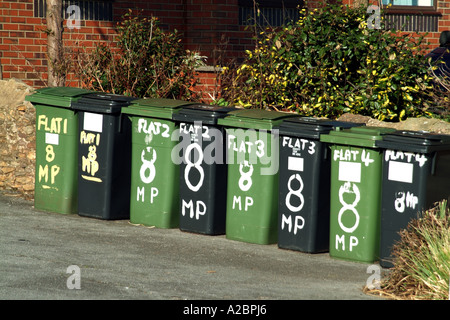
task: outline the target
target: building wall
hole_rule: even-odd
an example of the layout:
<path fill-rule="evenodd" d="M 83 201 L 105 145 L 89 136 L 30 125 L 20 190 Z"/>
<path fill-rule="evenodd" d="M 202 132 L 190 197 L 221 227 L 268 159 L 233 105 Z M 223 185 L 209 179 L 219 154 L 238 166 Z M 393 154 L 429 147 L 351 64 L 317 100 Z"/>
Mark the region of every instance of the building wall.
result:
<path fill-rule="evenodd" d="M 434 0 L 438 2 L 437 3 L 437 12 L 441 14 L 436 17 L 438 18 L 437 29 L 436 31 L 424 32 L 419 32 L 419 34 L 424 36 L 424 41 L 429 43 L 431 48 L 439 45 L 439 38 L 442 31 L 450 30 L 450 1 L 446 0 Z M 368 5 L 366 4 L 378 5 L 382 1 L 372 0 L 343 0 L 343 4 L 351 6 L 360 5 Z M 425 17 L 431 17 L 427 14 L 424 14 Z"/>
<path fill-rule="evenodd" d="M 113 7 L 113 13 L 114 21 L 81 20 L 80 29 L 69 29 L 65 19 L 63 36 L 65 50 L 90 50 L 103 41 L 113 41 L 116 34 L 115 25 L 129 8 L 143 10 L 143 15 L 156 16 L 160 19 L 162 27 L 168 30 L 177 29 L 181 34 L 186 49 L 195 50 L 208 57 L 207 64 L 211 66 L 215 66 L 222 63 L 223 59 L 242 59 L 245 50 L 252 49 L 253 45 L 251 28 L 239 24 L 239 0 L 179 0 L 129 1 L 115 0 Z M 16 78 L 33 87 L 41 87 L 46 85 L 47 72 L 45 18 L 35 17 L 34 7 L 34 0 L 0 0 L 0 79 Z M 425 39 L 436 45 L 441 31 L 450 30 L 450 1 L 440 0 L 438 4 L 438 10 L 443 14 L 439 21 L 439 30 L 428 35 Z M 207 91 L 214 72 L 206 71 L 198 76 L 202 83 L 201 90 Z M 77 86 L 76 75 L 69 75 L 67 85 Z M 313 8 L 321 5 L 324 1 L 309 1 L 308 5 Z M 356 0 L 343 0 L 347 4 L 354 4 Z"/>
<path fill-rule="evenodd" d="M 442 31 L 445 31 L 450 30 L 450 2 L 442 0 L 438 2 L 438 11 L 442 13 L 442 17 L 439 21 L 439 30 L 428 37 L 426 38 L 430 39 L 430 42 L 437 44 L 439 43 L 439 38 Z"/>

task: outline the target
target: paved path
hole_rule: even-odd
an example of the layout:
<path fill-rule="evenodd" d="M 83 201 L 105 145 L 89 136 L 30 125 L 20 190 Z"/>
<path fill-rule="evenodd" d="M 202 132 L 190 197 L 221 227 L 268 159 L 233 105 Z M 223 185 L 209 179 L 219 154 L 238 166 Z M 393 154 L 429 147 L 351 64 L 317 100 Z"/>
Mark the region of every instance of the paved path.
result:
<path fill-rule="evenodd" d="M 162 300 L 279 300 L 328 299 L 372 300 L 377 298 L 363 294 L 362 289 L 370 275 L 367 271 L 369 265 L 333 259 L 327 254 L 310 254 L 280 249 L 275 245 L 259 245 L 230 240 L 223 236 L 209 236 L 189 233 L 174 229 L 160 229 L 131 225 L 128 220 L 108 221 L 71 215 L 35 211 L 31 202 L 0 195 L 0 299 L 139 299 Z M 68 266 L 75 266 L 73 270 L 68 274 Z"/>

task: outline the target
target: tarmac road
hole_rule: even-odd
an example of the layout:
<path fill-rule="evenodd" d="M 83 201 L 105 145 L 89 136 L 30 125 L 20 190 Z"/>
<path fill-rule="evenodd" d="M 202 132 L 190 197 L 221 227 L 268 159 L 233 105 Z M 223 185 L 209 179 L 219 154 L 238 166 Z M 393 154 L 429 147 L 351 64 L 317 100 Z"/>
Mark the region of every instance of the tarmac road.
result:
<path fill-rule="evenodd" d="M 80 299 L 125 300 L 131 299 L 162 300 L 244 300 L 248 301 L 271 300 L 371 300 L 379 298 L 363 294 L 362 289 L 372 273 L 368 272 L 368 264 L 333 259 L 327 254 L 308 254 L 295 251 L 280 249 L 275 245 L 259 245 L 230 240 L 224 236 L 209 236 L 184 232 L 177 229 L 160 229 L 131 225 L 128 220 L 109 221 L 71 215 L 35 211 L 32 202 L 0 194 L 0 300 L 65 300 Z"/>

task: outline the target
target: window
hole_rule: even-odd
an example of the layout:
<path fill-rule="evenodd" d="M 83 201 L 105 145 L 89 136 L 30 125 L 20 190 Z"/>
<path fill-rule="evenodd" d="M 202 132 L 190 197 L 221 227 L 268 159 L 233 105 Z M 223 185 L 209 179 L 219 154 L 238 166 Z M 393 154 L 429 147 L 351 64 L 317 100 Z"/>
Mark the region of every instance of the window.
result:
<path fill-rule="evenodd" d="M 255 13 L 255 8 L 253 0 L 238 0 L 239 8 L 239 25 L 251 25 L 255 24 L 262 26 L 271 26 L 276 27 L 281 26 L 292 20 L 297 20 L 299 17 L 299 7 L 303 6 L 303 0 L 257 0 L 257 9 L 259 9 L 259 15 Z"/>
<path fill-rule="evenodd" d="M 441 15 L 437 10 L 436 6 L 437 0 L 382 0 L 383 7 L 384 6 L 390 5 L 386 12 L 385 18 L 386 20 L 386 28 L 410 32 L 438 32 L 438 22 Z"/>
<path fill-rule="evenodd" d="M 391 5 L 388 11 L 395 11 L 399 10 L 414 11 L 424 12 L 431 11 L 436 11 L 436 6 L 437 0 L 383 0 L 382 2 L 383 6 Z"/>
<path fill-rule="evenodd" d="M 82 0 L 74 1 L 72 0 L 62 0 L 62 16 L 66 19 L 69 17 L 69 13 L 67 13 L 67 8 L 71 5 L 77 5 L 80 9 L 80 19 L 85 20 L 113 21 L 113 12 L 112 7 L 113 1 L 109 0 L 84 1 Z M 46 17 L 46 0 L 34 0 L 34 17 Z"/>
<path fill-rule="evenodd" d="M 399 5 L 418 6 L 432 6 L 434 1 L 435 0 L 383 0 L 383 4 L 386 5 L 390 4 L 395 5 Z"/>

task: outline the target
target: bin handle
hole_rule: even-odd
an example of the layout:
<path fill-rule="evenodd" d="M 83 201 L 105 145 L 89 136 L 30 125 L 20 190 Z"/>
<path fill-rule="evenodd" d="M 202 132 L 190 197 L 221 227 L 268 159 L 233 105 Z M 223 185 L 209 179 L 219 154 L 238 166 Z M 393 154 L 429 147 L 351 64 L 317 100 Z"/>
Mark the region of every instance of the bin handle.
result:
<path fill-rule="evenodd" d="M 124 114 L 120 113 L 119 118 L 118 133 L 121 134 L 122 132 L 122 127 L 123 115 Z"/>
<path fill-rule="evenodd" d="M 431 175 L 435 176 L 436 166 L 437 152 L 434 152 L 431 164 Z"/>

